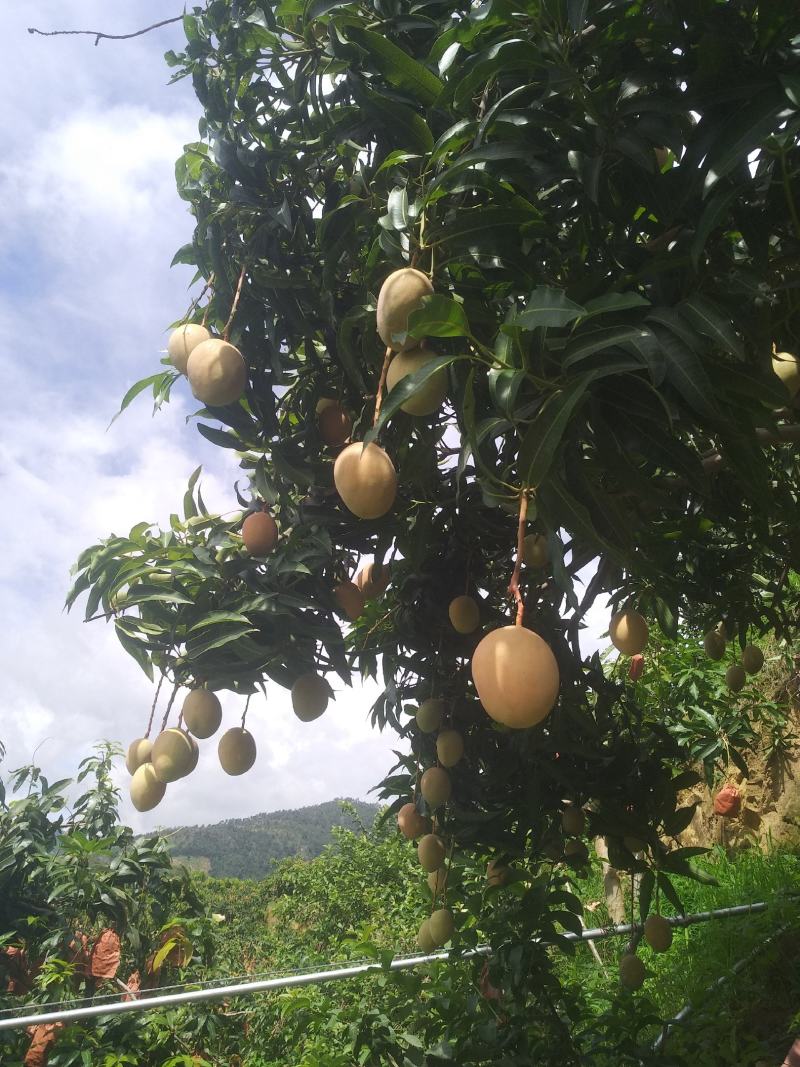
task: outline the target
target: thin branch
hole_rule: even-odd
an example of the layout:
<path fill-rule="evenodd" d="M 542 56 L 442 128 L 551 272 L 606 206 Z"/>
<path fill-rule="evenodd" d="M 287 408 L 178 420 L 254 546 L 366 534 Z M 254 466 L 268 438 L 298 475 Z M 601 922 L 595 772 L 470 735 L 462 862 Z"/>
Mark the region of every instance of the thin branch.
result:
<path fill-rule="evenodd" d="M 223 340 L 227 342 L 229 340 L 230 330 L 237 311 L 247 267 L 243 266 L 241 269 L 236 290 L 229 317 L 225 325 L 222 336 Z"/>
<path fill-rule="evenodd" d="M 376 394 L 373 422 L 373 427 L 377 422 L 380 415 L 382 401 L 382 397 L 389 365 L 393 354 L 391 348 L 387 346 L 386 350 Z"/>
<path fill-rule="evenodd" d="M 168 703 L 166 709 L 161 725 L 161 731 L 163 733 L 166 728 L 172 706 L 180 686 L 180 682 L 175 682 L 173 690 Z"/>
<path fill-rule="evenodd" d="M 153 24 L 135 32 L 124 34 L 111 34 L 99 31 L 89 30 L 67 30 L 45 31 L 32 27 L 28 28 L 27 33 L 48 37 L 67 35 L 86 35 L 95 37 L 94 45 L 98 45 L 101 39 L 124 40 L 137 37 L 167 25 L 184 20 L 182 14 Z"/>
<path fill-rule="evenodd" d="M 164 672 L 162 671 L 156 690 L 153 702 L 151 708 L 150 715 L 146 731 L 144 735 L 145 739 L 149 739 L 152 728 L 156 707 L 160 692 L 165 676 Z"/>
<path fill-rule="evenodd" d="M 524 612 L 524 603 L 519 584 L 523 554 L 525 532 L 528 502 L 527 490 L 523 489 L 520 495 L 516 556 L 514 569 L 508 588 L 508 593 L 516 602 L 516 613 L 515 626 L 522 626 Z"/>

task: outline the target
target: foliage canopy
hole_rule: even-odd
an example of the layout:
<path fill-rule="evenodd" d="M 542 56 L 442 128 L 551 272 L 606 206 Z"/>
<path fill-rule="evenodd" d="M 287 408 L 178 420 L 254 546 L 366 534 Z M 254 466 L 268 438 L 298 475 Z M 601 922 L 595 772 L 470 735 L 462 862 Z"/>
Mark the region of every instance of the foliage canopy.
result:
<path fill-rule="evenodd" d="M 413 742 L 382 788 L 397 806 L 416 796 L 417 773 L 436 760 L 434 743 L 402 711 L 435 693 L 448 701 L 451 720 L 466 736 L 466 757 L 452 771 L 454 794 L 438 825 L 461 851 L 519 857 L 532 876 L 492 929 L 507 992 L 526 1005 L 532 974 L 548 972 L 546 943 L 575 924 L 561 880 L 537 873 L 564 799 L 591 804 L 590 830 L 609 837 L 614 861 L 643 873 L 643 913 L 654 884 L 675 895 L 668 874 L 692 874 L 691 855 L 666 843 L 692 816 L 679 802 L 688 754 L 631 685 L 580 650 L 582 622 L 596 598 L 635 608 L 673 638 L 681 618 L 705 631 L 724 619 L 742 645 L 768 630 L 792 637 L 798 608 L 798 465 L 792 399 L 771 368 L 772 350 L 798 352 L 800 15 L 781 2 L 562 0 L 451 2 L 284 0 L 279 5 L 213 0 L 185 15 L 186 50 L 167 57 L 177 77 L 191 77 L 203 110 L 199 138 L 177 162 L 178 189 L 196 219 L 194 239 L 175 256 L 210 284 L 207 322 L 221 333 L 234 310 L 231 338 L 247 359 L 249 383 L 242 403 L 199 411 L 199 433 L 238 454 L 247 488 L 235 491 L 244 510 L 268 506 L 282 530 L 278 547 L 264 562 L 242 551 L 241 516 L 208 515 L 194 473 L 179 517 L 163 532 L 144 523 L 83 553 L 69 603 L 88 591 L 87 615 L 111 615 L 121 642 L 150 675 L 248 694 L 269 679 L 288 686 L 305 672 L 382 675 L 384 687 L 372 717 Z M 508 595 L 522 499 L 533 530 L 547 537 L 549 564 L 522 572 L 525 620 L 553 649 L 562 678 L 558 704 L 541 729 L 508 733 L 489 721 L 475 698 L 468 664 L 479 635 L 460 635 L 448 623 L 447 604 L 466 590 L 480 602 L 481 634 L 509 621 Z M 352 416 L 354 441 L 380 440 L 398 470 L 399 490 L 393 509 L 377 521 L 357 521 L 339 501 L 316 415 L 323 398 L 336 398 Z M 435 292 L 409 320 L 409 336 L 426 339 L 439 356 L 389 391 L 374 418 L 384 356 L 374 328 L 377 293 L 388 272 L 411 263 L 431 276 Z M 391 589 L 347 629 L 337 620 L 333 588 L 366 557 L 391 563 Z M 411 418 L 400 407 L 440 369 L 448 375 L 448 402 L 434 417 Z M 150 386 L 159 405 L 179 378 L 169 368 L 133 386 L 122 405 Z M 621 842 L 627 834 L 648 843 L 647 860 L 636 860 Z M 486 932 L 471 926 L 461 937 L 467 945 Z"/>

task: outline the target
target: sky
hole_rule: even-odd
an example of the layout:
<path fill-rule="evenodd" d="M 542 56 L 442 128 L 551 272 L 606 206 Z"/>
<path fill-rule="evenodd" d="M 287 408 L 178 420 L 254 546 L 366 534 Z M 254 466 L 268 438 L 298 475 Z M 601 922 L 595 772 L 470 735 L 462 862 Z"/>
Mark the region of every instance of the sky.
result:
<path fill-rule="evenodd" d="M 157 369 L 170 326 L 189 306 L 189 267 L 168 267 L 175 251 L 192 237 L 191 219 L 174 189 L 174 162 L 187 142 L 196 140 L 200 109 L 187 79 L 170 86 L 162 53 L 182 46 L 180 23 L 125 42 L 78 36 L 46 38 L 28 34 L 27 27 L 132 32 L 181 11 L 180 0 L 139 0 L 123 7 L 100 0 L 29 0 L 1 5 L 0 30 L 6 46 L 0 84 L 4 98 L 0 168 L 0 421 L 0 513 L 4 516 L 0 573 L 0 616 L 6 625 L 0 660 L 0 739 L 7 745 L 6 770 L 36 760 L 50 779 L 70 776 L 98 739 L 127 743 L 144 732 L 154 688 L 104 623 L 82 623 L 82 603 L 69 615 L 62 610 L 72 564 L 82 549 L 143 519 L 166 525 L 196 465 L 203 463 L 202 492 L 210 510 L 235 509 L 231 453 L 211 446 L 184 419 L 197 408 L 184 385 L 154 419 L 145 397 L 138 400 L 107 430 L 128 386 Z M 373 732 L 366 717 L 376 689 L 343 691 L 320 720 L 303 725 L 292 714 L 287 691 L 271 685 L 267 701 L 254 698 L 247 718 L 260 752 L 251 773 L 231 779 L 218 766 L 215 740 L 202 742 L 199 768 L 188 778 L 169 787 L 165 800 L 151 813 L 137 814 L 127 799 L 127 774 L 121 764 L 114 774 L 124 793 L 123 818 L 136 828 L 203 823 L 349 796 L 364 798 L 394 762 L 395 735 Z M 240 699 L 223 695 L 226 722 L 234 726 L 241 711 Z"/>

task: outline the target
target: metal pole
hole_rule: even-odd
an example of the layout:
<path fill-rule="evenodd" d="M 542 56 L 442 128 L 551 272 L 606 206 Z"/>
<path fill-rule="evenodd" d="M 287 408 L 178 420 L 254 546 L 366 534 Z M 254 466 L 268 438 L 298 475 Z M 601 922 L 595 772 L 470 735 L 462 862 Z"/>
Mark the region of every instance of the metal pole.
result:
<path fill-rule="evenodd" d="M 67 1022 L 91 1018 L 225 999 L 245 995 L 351 978 L 384 970 L 378 961 L 318 971 L 208 988 L 192 989 L 183 992 L 142 997 L 138 999 L 91 1005 L 86 1007 L 0 1018 L 0 1031 L 58 1022 Z M 491 955 L 491 947 L 486 944 L 464 952 L 449 950 L 397 958 L 388 965 L 389 971 L 398 971 L 436 962 L 465 959 Z M 685 926 L 714 919 L 764 911 L 768 906 L 766 901 L 683 916 L 668 917 L 666 921 L 675 926 Z M 634 923 L 583 930 L 580 934 L 569 932 L 563 935 L 567 940 L 577 942 L 598 940 L 610 937 L 627 935 L 642 929 L 642 924 Z"/>
<path fill-rule="evenodd" d="M 725 974 L 714 981 L 701 995 L 701 1001 L 708 999 L 728 982 L 743 970 L 789 928 L 790 924 L 785 923 L 743 957 Z M 665 1022 L 661 1032 L 652 1045 L 655 1052 L 660 1050 L 675 1027 L 682 1023 L 699 1005 L 688 1002 L 672 1019 Z"/>

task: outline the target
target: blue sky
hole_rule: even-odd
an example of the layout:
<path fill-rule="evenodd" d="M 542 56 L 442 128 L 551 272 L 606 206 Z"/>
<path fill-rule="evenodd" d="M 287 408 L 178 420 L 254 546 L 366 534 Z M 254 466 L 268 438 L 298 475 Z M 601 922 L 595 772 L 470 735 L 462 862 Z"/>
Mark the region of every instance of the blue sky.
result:
<path fill-rule="evenodd" d="M 122 7 L 97 0 L 28 0 L 1 6 L 0 26 L 5 44 L 3 154 L 0 163 L 0 419 L 0 506 L 5 519 L 0 557 L 0 608 L 6 629 L 1 658 L 0 738 L 8 745 L 7 768 L 36 757 L 50 777 L 67 776 L 100 737 L 126 743 L 143 731 L 152 697 L 151 685 L 102 623 L 82 624 L 81 611 L 62 613 L 70 566 L 82 548 L 143 518 L 167 524 L 197 463 L 204 463 L 203 492 L 208 505 L 226 511 L 235 506 L 232 457 L 204 441 L 184 417 L 196 408 L 184 384 L 175 390 L 174 401 L 153 420 L 144 397 L 105 431 L 129 384 L 157 369 L 169 325 L 188 307 L 190 268 L 169 266 L 174 252 L 191 237 L 192 222 L 174 189 L 174 162 L 186 142 L 196 140 L 200 111 L 188 79 L 169 86 L 163 52 L 182 47 L 179 24 L 133 40 L 95 44 L 87 37 L 44 38 L 27 34 L 27 26 L 129 32 L 179 12 L 182 5 L 145 0 Z M 375 735 L 365 719 L 372 692 L 347 691 L 317 723 L 301 724 L 293 717 L 286 692 L 273 686 L 268 703 L 253 701 L 248 719 L 259 746 L 259 762 L 244 778 L 230 779 L 218 768 L 214 740 L 203 743 L 198 772 L 172 787 L 156 811 L 140 817 L 126 805 L 126 814 L 136 827 L 210 821 L 349 795 L 366 796 L 391 763 L 394 738 Z M 228 724 L 234 724 L 241 702 L 225 699 Z"/>

